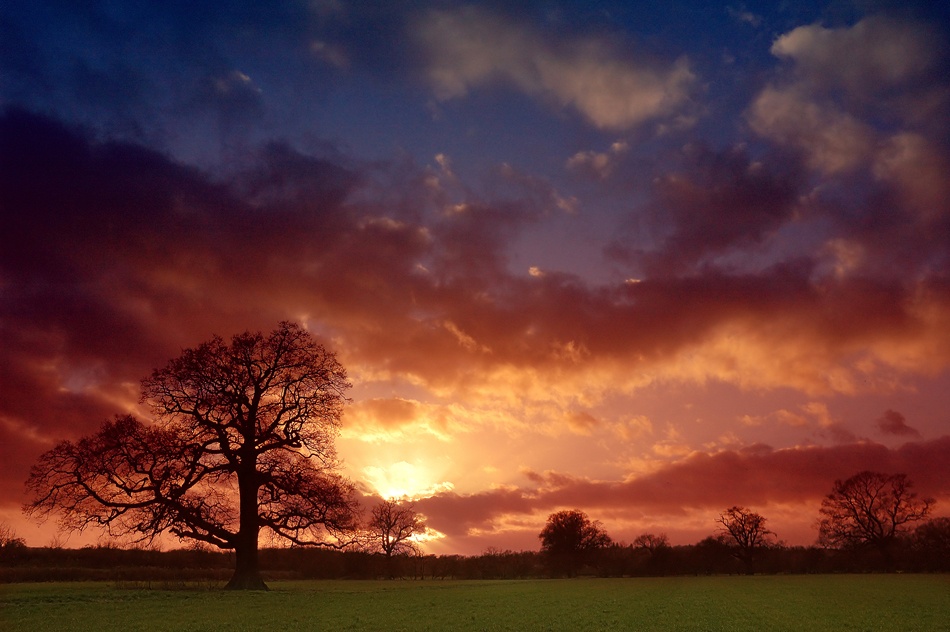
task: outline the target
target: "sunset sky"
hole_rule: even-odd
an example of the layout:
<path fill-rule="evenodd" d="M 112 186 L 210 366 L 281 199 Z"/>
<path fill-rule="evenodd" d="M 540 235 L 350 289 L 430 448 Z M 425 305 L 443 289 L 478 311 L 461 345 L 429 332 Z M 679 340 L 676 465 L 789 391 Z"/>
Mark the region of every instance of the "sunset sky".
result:
<path fill-rule="evenodd" d="M 19 514 L 30 465 L 57 441 L 89 433 L 117 413 L 137 412 L 140 380 L 188 347 L 246 330 L 271 331 L 281 319 L 299 321 L 338 354 L 354 385 L 337 446 L 349 476 L 369 494 L 410 497 L 441 537 L 426 544 L 429 552 L 475 554 L 487 548 L 537 550 L 545 517 L 560 509 L 581 508 L 617 541 L 665 531 L 674 544 L 689 544 L 715 533 L 718 513 L 737 503 L 763 514 L 779 538 L 791 544 L 813 544 L 819 503 L 835 481 L 865 469 L 908 474 L 921 494 L 938 498 L 936 515 L 950 515 L 950 18 L 947 3 L 877 0 L 773 3 L 496 2 L 308 0 L 205 2 L 86 2 L 41 0 L 0 5 L 0 517 L 35 547 L 52 542 L 53 527 L 39 529 Z"/>

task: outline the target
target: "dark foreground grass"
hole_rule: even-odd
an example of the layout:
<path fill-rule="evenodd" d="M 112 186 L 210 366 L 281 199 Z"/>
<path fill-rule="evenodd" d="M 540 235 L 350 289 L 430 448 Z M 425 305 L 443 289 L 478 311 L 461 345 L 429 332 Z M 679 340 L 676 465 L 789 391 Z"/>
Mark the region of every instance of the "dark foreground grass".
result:
<path fill-rule="evenodd" d="M 950 575 L 831 575 L 827 576 L 790 576 L 486 581 L 400 581 L 390 582 L 344 581 L 276 582 L 268 593 L 231 593 L 198 586 L 183 591 L 89 583 L 0 585 L 0 631 L 168 631 L 323 630 L 336 632 L 352 630 L 585 630 L 824 630 L 899 631 L 950 630 Z"/>

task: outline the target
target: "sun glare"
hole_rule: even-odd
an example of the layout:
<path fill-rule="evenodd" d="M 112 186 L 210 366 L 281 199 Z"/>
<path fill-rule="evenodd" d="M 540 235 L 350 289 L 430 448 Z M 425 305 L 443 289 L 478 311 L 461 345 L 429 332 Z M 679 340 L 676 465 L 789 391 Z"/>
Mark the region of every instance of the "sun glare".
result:
<path fill-rule="evenodd" d="M 400 461 L 387 467 L 369 466 L 363 470 L 366 481 L 385 499 L 404 499 L 413 500 L 429 497 L 440 492 L 454 490 L 454 485 L 447 481 L 437 482 L 431 472 L 423 466 L 405 461 Z"/>

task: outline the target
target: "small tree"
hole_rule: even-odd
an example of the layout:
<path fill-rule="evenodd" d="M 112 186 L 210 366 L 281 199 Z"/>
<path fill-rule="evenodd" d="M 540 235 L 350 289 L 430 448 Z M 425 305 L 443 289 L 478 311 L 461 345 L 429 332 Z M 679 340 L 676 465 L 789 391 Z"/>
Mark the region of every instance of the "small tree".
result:
<path fill-rule="evenodd" d="M 658 535 L 654 534 L 646 533 L 638 536 L 634 540 L 632 545 L 634 549 L 647 552 L 648 556 L 646 562 L 646 571 L 652 574 L 664 575 L 666 573 L 670 554 L 672 550 L 668 536 L 664 533 Z"/>
<path fill-rule="evenodd" d="M 21 549 L 26 547 L 25 540 L 17 536 L 16 532 L 11 526 L 4 522 L 0 522 L 0 551 L 7 549 Z"/>
<path fill-rule="evenodd" d="M 368 539 L 373 546 L 381 551 L 386 559 L 388 573 L 392 574 L 392 556 L 402 553 L 416 553 L 418 549 L 412 537 L 424 532 L 426 527 L 411 503 L 401 503 L 393 498 L 382 501 L 373 508 L 366 530 Z"/>
<path fill-rule="evenodd" d="M 554 569 L 563 572 L 572 577 L 584 563 L 589 561 L 593 552 L 611 545 L 611 539 L 598 521 L 591 521 L 585 513 L 579 510 L 568 510 L 554 513 L 549 516 L 546 523 L 539 536 L 541 540 L 541 552 L 549 558 Z"/>
<path fill-rule="evenodd" d="M 25 540 L 18 536 L 13 528 L 4 522 L 0 522 L 0 562 L 12 562 L 16 561 L 24 555 L 27 549 Z"/>
<path fill-rule="evenodd" d="M 835 548 L 871 548 L 880 552 L 889 566 L 892 562 L 891 548 L 897 538 L 908 530 L 908 524 L 927 518 L 935 501 L 929 498 L 920 499 L 916 493 L 911 491 L 912 484 L 904 473 L 890 475 L 869 471 L 863 471 L 844 481 L 836 480 L 832 492 L 823 499 L 820 510 L 821 517 L 818 522 L 819 542 L 824 546 Z"/>
<path fill-rule="evenodd" d="M 64 441 L 40 457 L 26 484 L 35 497 L 25 510 L 41 519 L 58 512 L 63 529 L 78 530 L 97 525 L 111 534 L 148 542 L 163 532 L 236 552 L 236 569 L 227 587 L 234 589 L 267 589 L 260 575 L 258 544 L 261 528 L 275 537 L 295 545 L 342 546 L 341 537 L 355 528 L 356 507 L 352 484 L 339 474 L 334 445 L 348 384 L 344 370 L 335 357 L 296 324 L 282 323 L 272 334 L 246 333 L 235 336 L 229 344 L 219 337 L 188 351 L 142 381 L 142 401 L 151 408 L 155 420 L 147 425 L 128 415 L 105 423 L 98 433 L 73 442 Z"/>
<path fill-rule="evenodd" d="M 774 533 L 765 527 L 766 519 L 761 515 L 741 506 L 734 506 L 721 513 L 716 522 L 720 524 L 720 531 L 732 544 L 731 548 L 733 555 L 743 563 L 747 574 L 755 574 L 754 564 L 759 552 L 771 543 Z"/>
<path fill-rule="evenodd" d="M 669 539 L 665 533 L 658 535 L 647 533 L 638 536 L 633 542 L 633 547 L 647 551 L 652 555 L 658 551 L 663 549 L 670 548 L 670 544 Z"/>

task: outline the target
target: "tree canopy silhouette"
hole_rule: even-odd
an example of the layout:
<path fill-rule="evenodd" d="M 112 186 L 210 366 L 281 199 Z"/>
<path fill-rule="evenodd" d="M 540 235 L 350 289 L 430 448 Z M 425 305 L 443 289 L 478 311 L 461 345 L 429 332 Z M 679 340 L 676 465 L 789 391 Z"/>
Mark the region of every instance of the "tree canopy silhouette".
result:
<path fill-rule="evenodd" d="M 382 551 L 386 558 L 390 558 L 394 555 L 405 552 L 414 552 L 418 549 L 411 537 L 425 532 L 426 526 L 422 518 L 416 511 L 411 501 L 401 502 L 395 499 L 384 499 L 372 509 L 371 515 L 367 525 L 367 536 L 371 545 Z"/>
<path fill-rule="evenodd" d="M 105 423 L 95 435 L 62 442 L 41 456 L 26 483 L 34 498 L 24 510 L 40 519 L 59 513 L 61 526 L 72 531 L 98 525 L 113 534 L 147 542 L 166 531 L 180 538 L 199 541 L 237 553 L 235 570 L 228 589 L 266 589 L 259 569 L 258 546 L 261 529 L 294 545 L 343 546 L 343 538 L 357 526 L 353 484 L 340 475 L 334 444 L 349 382 L 337 359 L 297 324 L 285 322 L 268 335 L 247 332 L 234 336 L 229 344 L 217 336 L 173 360 L 142 381 L 142 400 L 155 416 L 149 424 L 127 415 Z"/>
<path fill-rule="evenodd" d="M 907 530 L 907 524 L 926 519 L 935 501 L 929 498 L 921 499 L 916 492 L 911 491 L 912 483 L 905 474 L 889 475 L 871 471 L 863 471 L 844 481 L 836 480 L 832 492 L 823 499 L 820 510 L 821 517 L 818 522 L 819 542 L 823 545 L 838 548 L 851 548 L 868 547 L 877 549 L 888 558 L 890 548 L 896 538 Z"/>
<path fill-rule="evenodd" d="M 541 541 L 541 552 L 548 556 L 554 569 L 572 576 L 581 565 L 588 560 L 593 552 L 611 545 L 611 539 L 598 521 L 591 521 L 585 513 L 579 510 L 566 510 L 551 514 L 538 537 Z"/>
<path fill-rule="evenodd" d="M 732 550 L 733 555 L 744 563 L 747 574 L 753 574 L 755 560 L 759 551 L 770 544 L 775 534 L 765 527 L 766 520 L 763 516 L 744 507 L 734 506 L 722 512 L 715 522 L 720 524 L 720 532 L 733 543 Z"/>

